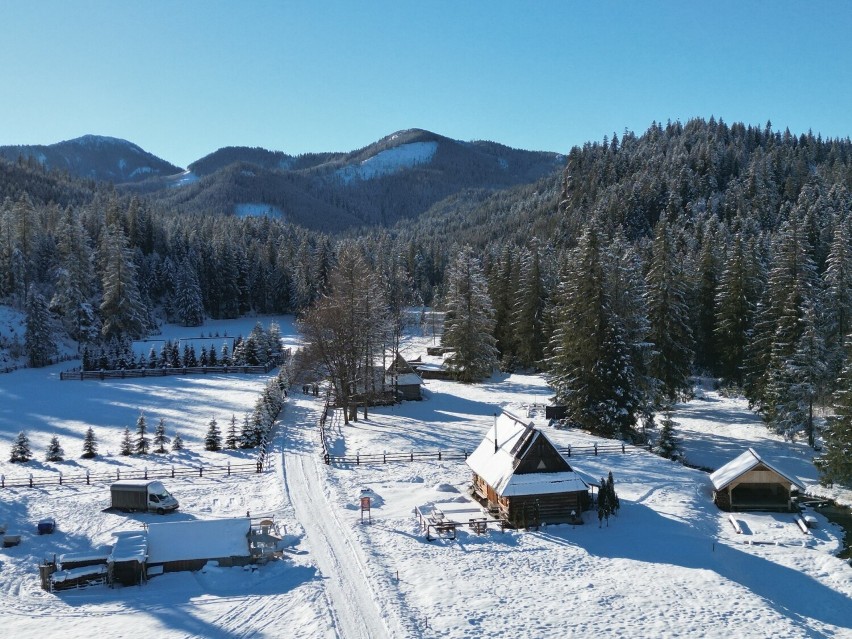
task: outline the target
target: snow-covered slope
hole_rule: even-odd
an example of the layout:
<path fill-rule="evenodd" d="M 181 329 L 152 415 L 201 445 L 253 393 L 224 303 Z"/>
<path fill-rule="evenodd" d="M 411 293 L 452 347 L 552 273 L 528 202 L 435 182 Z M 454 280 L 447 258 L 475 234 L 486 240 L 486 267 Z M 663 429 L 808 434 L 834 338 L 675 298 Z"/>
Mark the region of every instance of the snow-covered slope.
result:
<path fill-rule="evenodd" d="M 378 176 L 393 174 L 401 170 L 430 162 L 438 147 L 438 141 L 424 141 L 405 144 L 382 151 L 354 165 L 348 165 L 338 170 L 337 174 L 345 183 L 355 179 L 368 180 Z"/>

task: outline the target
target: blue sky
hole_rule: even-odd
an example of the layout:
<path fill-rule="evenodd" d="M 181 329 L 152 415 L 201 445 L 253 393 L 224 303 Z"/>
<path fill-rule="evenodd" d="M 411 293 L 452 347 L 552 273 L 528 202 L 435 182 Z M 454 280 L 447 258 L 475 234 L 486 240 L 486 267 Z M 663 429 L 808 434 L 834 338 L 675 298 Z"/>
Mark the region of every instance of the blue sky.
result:
<path fill-rule="evenodd" d="M 799 132 L 810 129 L 827 137 L 852 137 L 852 2 L 599 2 L 461 2 L 187 1 L 146 0 L 142 2 L 5 0 L 0 5 L 0 144 L 47 144 L 92 133 L 127 139 L 180 167 L 227 145 L 260 146 L 289 153 L 354 150 L 399 129 L 419 127 L 461 140 L 486 139 L 521 148 L 567 152 L 572 146 L 629 129 L 641 134 L 652 122 L 710 116 Z"/>

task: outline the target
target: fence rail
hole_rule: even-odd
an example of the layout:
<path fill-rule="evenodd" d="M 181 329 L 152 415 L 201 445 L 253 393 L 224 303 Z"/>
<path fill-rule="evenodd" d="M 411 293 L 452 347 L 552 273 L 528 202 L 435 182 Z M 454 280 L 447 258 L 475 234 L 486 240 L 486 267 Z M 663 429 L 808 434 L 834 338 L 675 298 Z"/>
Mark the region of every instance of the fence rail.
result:
<path fill-rule="evenodd" d="M 130 479 L 139 479 L 148 480 L 174 478 L 222 477 L 240 474 L 255 474 L 264 472 L 264 464 L 262 458 L 255 462 L 247 462 L 222 466 L 174 466 L 163 468 L 123 471 L 119 469 L 110 473 L 89 473 L 38 475 L 31 474 L 27 477 L 16 477 L 10 478 L 0 475 L 0 489 L 11 488 L 33 488 L 52 487 L 60 485 L 90 485 Z"/>
<path fill-rule="evenodd" d="M 334 455 L 324 450 L 324 460 L 326 464 L 353 465 L 363 465 L 423 461 L 443 461 L 466 460 L 473 451 L 464 450 L 439 450 L 431 451 L 390 452 L 349 455 Z M 582 446 L 570 446 L 558 449 L 560 453 L 567 457 L 583 455 L 626 454 L 645 451 L 646 449 L 620 442 L 614 442 Z"/>
<path fill-rule="evenodd" d="M 88 371 L 66 371 L 60 372 L 60 380 L 75 380 L 79 381 L 90 380 L 124 379 L 131 378 L 156 377 L 179 375 L 234 373 L 266 374 L 280 364 L 270 362 L 264 365 L 221 366 L 139 369 L 131 369 Z"/>

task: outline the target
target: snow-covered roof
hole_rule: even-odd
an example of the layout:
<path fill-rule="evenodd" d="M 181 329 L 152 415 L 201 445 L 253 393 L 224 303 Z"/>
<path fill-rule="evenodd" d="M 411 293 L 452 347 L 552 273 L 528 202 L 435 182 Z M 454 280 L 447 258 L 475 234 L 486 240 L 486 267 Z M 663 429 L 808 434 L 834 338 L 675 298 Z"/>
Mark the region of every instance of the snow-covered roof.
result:
<path fill-rule="evenodd" d="M 148 562 L 153 564 L 174 561 L 204 559 L 214 559 L 235 556 L 249 556 L 248 535 L 250 531 L 250 519 L 244 517 L 236 518 L 209 520 L 197 520 L 150 524 L 148 528 Z"/>
<path fill-rule="evenodd" d="M 145 563 L 148 552 L 148 540 L 145 532 L 141 531 L 121 531 L 113 533 L 116 540 L 108 560 L 111 562 L 120 562 L 135 561 L 138 563 Z"/>
<path fill-rule="evenodd" d="M 398 375 L 396 381 L 398 386 L 421 385 L 423 380 L 415 373 L 404 373 Z"/>
<path fill-rule="evenodd" d="M 501 496 L 519 496 L 537 494 L 549 494 L 587 490 L 588 486 L 573 469 L 568 471 L 515 474 L 519 453 L 523 450 L 529 450 L 540 437 L 550 442 L 545 434 L 504 409 L 477 448 L 467 459 L 467 465 Z"/>
<path fill-rule="evenodd" d="M 711 474 L 710 479 L 715 489 L 719 490 L 725 487 L 738 478 L 760 465 L 767 467 L 786 479 L 801 491 L 806 489 L 800 480 L 792 474 L 781 470 L 776 466 L 763 459 L 753 448 L 749 449 Z"/>

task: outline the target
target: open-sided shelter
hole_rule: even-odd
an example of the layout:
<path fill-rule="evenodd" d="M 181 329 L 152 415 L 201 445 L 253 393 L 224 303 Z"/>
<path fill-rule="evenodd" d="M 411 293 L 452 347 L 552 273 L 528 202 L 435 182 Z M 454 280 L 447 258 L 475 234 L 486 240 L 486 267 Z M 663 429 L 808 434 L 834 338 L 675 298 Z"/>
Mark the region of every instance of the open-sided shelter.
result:
<path fill-rule="evenodd" d="M 508 411 L 502 411 L 480 444 L 466 461 L 473 472 L 473 485 L 475 494 L 503 519 L 515 526 L 536 525 L 540 523 L 582 523 L 580 513 L 589 506 L 589 485 L 572 468 L 567 461 L 543 432 Z"/>
<path fill-rule="evenodd" d="M 740 510 L 793 510 L 792 493 L 796 490 L 804 492 L 804 487 L 799 479 L 764 460 L 754 449 L 751 448 L 710 475 L 713 491 L 714 502 L 722 509 L 727 511 Z"/>

